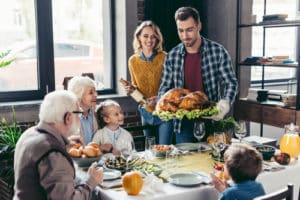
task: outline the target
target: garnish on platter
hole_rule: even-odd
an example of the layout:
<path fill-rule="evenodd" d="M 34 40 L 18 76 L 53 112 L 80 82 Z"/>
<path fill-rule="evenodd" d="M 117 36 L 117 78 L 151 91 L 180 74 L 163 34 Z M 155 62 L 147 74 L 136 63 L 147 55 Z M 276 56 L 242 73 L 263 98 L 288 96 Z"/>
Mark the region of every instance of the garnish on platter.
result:
<path fill-rule="evenodd" d="M 220 164 L 214 163 L 214 167 L 213 165 L 215 175 L 220 179 L 224 181 L 225 180 L 229 180 L 229 179 L 228 175 L 224 172 L 224 164 Z"/>
<path fill-rule="evenodd" d="M 181 119 L 185 117 L 189 119 L 194 119 L 199 118 L 205 116 L 211 116 L 219 113 L 216 107 L 216 103 L 212 102 L 209 102 L 207 97 L 204 93 L 200 91 L 190 92 L 189 90 L 185 89 L 178 88 L 174 88 L 165 93 L 160 99 L 157 103 L 155 110 L 153 114 L 166 121 L 172 119 L 176 118 L 177 119 Z"/>

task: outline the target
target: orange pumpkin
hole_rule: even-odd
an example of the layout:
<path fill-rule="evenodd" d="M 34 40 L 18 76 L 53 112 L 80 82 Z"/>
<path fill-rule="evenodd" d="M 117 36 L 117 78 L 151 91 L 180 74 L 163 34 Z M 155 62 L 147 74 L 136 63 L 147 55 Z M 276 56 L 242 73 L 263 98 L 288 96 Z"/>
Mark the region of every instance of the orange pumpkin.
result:
<path fill-rule="evenodd" d="M 141 175 L 137 172 L 127 172 L 122 178 L 122 185 L 124 189 L 127 193 L 127 194 L 132 195 L 137 195 L 141 192 L 143 185 L 143 180 Z"/>

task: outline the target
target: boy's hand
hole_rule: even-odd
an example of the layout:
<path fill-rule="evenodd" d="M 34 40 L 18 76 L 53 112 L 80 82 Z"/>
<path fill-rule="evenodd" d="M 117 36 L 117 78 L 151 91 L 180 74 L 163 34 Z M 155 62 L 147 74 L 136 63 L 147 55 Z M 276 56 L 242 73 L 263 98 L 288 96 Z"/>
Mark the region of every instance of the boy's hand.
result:
<path fill-rule="evenodd" d="M 220 192 L 223 192 L 228 186 L 226 181 L 223 181 L 216 176 L 212 173 L 210 173 L 211 179 L 212 179 L 212 183 L 216 189 Z"/>

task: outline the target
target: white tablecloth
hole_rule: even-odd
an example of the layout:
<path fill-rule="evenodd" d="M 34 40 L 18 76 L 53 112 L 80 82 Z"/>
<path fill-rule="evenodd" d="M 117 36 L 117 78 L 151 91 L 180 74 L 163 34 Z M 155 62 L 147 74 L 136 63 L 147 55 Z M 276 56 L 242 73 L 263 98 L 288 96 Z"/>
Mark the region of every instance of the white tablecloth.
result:
<path fill-rule="evenodd" d="M 294 199 L 297 200 L 298 198 L 300 183 L 300 161 L 298 157 L 298 160 L 293 160 L 289 165 L 285 166 L 285 169 L 273 172 L 264 172 L 259 175 L 257 179 L 258 181 L 262 183 L 266 192 L 266 193 L 270 193 L 283 188 L 283 187 L 287 186 L 288 183 L 293 183 L 294 185 Z"/>
<path fill-rule="evenodd" d="M 197 200 L 201 199 L 206 200 L 213 200 L 218 199 L 219 195 L 217 191 L 213 186 L 209 185 L 202 185 L 195 187 L 187 187 L 189 188 L 175 186 L 169 183 L 164 183 L 161 192 L 151 192 L 146 193 L 142 191 L 139 195 L 135 196 L 128 195 L 122 188 L 116 189 L 105 189 L 98 187 L 100 191 L 101 200 L 165 200 Z M 294 200 L 298 199 L 298 196 L 300 184 L 300 159 L 294 160 L 284 169 L 277 171 L 263 172 L 258 176 L 257 180 L 263 184 L 266 194 L 280 189 L 287 185 L 290 182 L 294 184 Z M 82 176 L 80 177 L 86 176 L 86 172 L 77 169 L 77 175 Z M 201 165 L 201 163 L 198 164 Z"/>
<path fill-rule="evenodd" d="M 127 194 L 124 190 L 118 191 L 111 189 L 107 190 L 101 189 L 101 196 L 100 194 L 102 200 L 198 200 L 202 199 L 205 200 L 217 200 L 219 195 L 217 191 L 215 190 L 213 186 L 204 185 L 197 187 L 183 188 L 185 187 L 177 187 L 172 185 L 166 182 L 163 186 L 163 192 L 155 192 L 147 193 L 141 192 L 139 195 L 135 196 L 127 195 Z"/>

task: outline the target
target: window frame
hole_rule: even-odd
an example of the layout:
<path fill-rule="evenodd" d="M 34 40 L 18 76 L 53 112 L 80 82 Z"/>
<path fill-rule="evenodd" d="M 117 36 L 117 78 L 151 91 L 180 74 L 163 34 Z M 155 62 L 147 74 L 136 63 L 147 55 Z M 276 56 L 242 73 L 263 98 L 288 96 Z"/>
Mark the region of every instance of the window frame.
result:
<path fill-rule="evenodd" d="M 24 90 L 16 91 L 0 92 L 0 102 L 28 101 L 37 100 L 42 100 L 47 93 L 55 90 L 54 55 L 53 33 L 52 16 L 52 1 L 50 0 L 43 1 L 35 0 L 34 4 L 35 6 L 36 33 L 37 55 L 38 86 L 38 90 Z M 108 9 L 103 9 L 106 16 L 104 21 L 105 30 L 107 30 L 103 36 L 106 40 L 106 45 L 103 45 L 103 52 L 111 52 L 105 56 L 110 58 L 104 64 L 107 66 L 111 66 L 111 79 L 111 88 L 106 89 L 97 91 L 98 95 L 103 94 L 116 94 L 116 75 L 115 62 L 116 55 L 115 48 L 115 0 L 108 0 L 103 2 L 104 8 L 110 8 Z"/>

